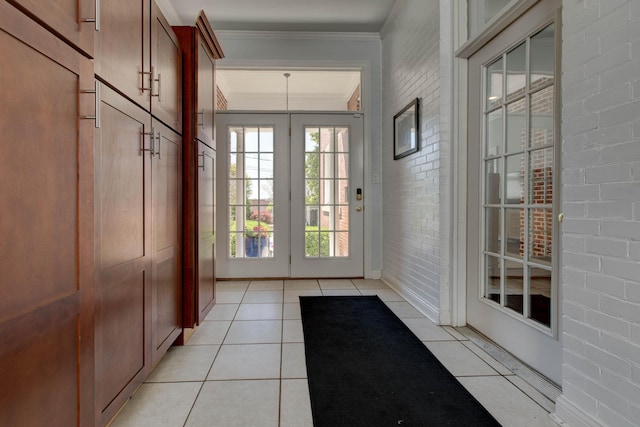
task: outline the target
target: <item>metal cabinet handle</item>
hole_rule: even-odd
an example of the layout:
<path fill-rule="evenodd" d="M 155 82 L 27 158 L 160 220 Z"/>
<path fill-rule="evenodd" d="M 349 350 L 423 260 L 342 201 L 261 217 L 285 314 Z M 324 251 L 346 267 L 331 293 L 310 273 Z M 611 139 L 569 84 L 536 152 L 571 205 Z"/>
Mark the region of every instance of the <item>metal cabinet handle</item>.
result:
<path fill-rule="evenodd" d="M 152 86 L 153 80 L 153 68 L 150 72 L 140 71 L 138 71 L 138 73 L 141 77 L 140 78 L 141 80 L 141 84 L 139 88 L 141 94 L 142 94 L 146 91 L 148 91 L 152 92 L 153 90 Z M 145 76 L 149 75 L 149 87 L 145 87 Z"/>
<path fill-rule="evenodd" d="M 205 154 L 204 150 L 201 154 L 198 154 L 198 163 L 197 167 L 202 169 L 204 172 L 206 169 Z M 199 159 L 202 158 L 202 165 L 199 164 Z"/>
<path fill-rule="evenodd" d="M 96 80 L 94 84 L 94 90 L 80 90 L 80 94 L 95 94 L 95 115 L 81 116 L 81 119 L 94 120 L 95 122 L 95 128 L 100 128 L 100 83 Z"/>
<path fill-rule="evenodd" d="M 100 0 L 95 0 L 95 18 L 89 18 L 81 19 L 81 22 L 88 23 L 95 23 L 95 31 L 100 31 Z"/>
<path fill-rule="evenodd" d="M 151 95 L 152 97 L 156 97 L 158 98 L 158 102 L 162 102 L 161 99 L 161 74 L 159 73 L 157 74 L 157 78 L 154 79 L 154 70 L 152 67 L 151 72 L 151 80 L 152 78 L 151 87 Z M 153 86 L 153 81 L 157 82 L 157 93 L 154 93 Z"/>
<path fill-rule="evenodd" d="M 157 141 L 157 151 L 153 154 L 157 154 L 158 158 L 158 160 L 161 160 L 161 144 L 162 136 L 160 131 L 159 130 L 156 137 L 155 137 Z"/>
<path fill-rule="evenodd" d="M 205 125 L 205 110 L 203 109 L 202 111 L 196 112 L 197 120 L 197 127 L 204 129 Z M 200 121 L 200 117 L 202 117 L 202 121 Z"/>
<path fill-rule="evenodd" d="M 152 127 L 150 132 L 143 132 L 142 135 L 142 142 L 141 153 L 148 152 L 146 151 L 150 152 L 150 157 L 151 159 L 154 155 L 154 149 L 155 131 L 153 127 Z M 150 136 L 150 148 L 144 148 L 145 136 Z"/>

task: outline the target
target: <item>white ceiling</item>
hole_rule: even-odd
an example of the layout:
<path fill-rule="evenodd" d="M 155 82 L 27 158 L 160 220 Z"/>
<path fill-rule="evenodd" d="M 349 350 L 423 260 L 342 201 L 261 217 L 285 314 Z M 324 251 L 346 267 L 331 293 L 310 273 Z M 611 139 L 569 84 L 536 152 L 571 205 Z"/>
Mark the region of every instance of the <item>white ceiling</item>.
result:
<path fill-rule="evenodd" d="M 158 2 L 172 24 L 192 25 L 200 10 L 204 10 L 215 30 L 281 31 L 361 32 L 379 32 L 397 0 L 162 0 Z M 182 22 L 173 22 L 177 18 Z"/>
<path fill-rule="evenodd" d="M 193 25 L 200 11 L 204 10 L 214 30 L 323 32 L 353 32 L 379 33 L 397 1 L 402 0 L 155 0 L 172 25 Z M 218 82 L 223 92 L 232 101 L 236 99 L 263 99 L 268 96 L 276 100 L 284 95 L 286 81 L 282 73 L 290 71 L 289 88 L 289 96 L 291 100 L 306 98 L 308 102 L 314 102 L 321 106 L 320 97 L 347 100 L 359 82 L 360 73 L 298 72 L 294 70 L 267 70 L 257 74 L 253 71 L 233 70 L 223 71 L 219 69 Z"/>

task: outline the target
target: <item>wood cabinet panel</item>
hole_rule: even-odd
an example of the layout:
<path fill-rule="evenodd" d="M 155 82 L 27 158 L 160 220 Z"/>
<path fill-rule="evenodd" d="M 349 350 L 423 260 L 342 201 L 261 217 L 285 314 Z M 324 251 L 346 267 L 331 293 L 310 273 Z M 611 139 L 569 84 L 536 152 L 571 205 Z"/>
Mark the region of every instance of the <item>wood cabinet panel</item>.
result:
<path fill-rule="evenodd" d="M 147 110 L 150 108 L 150 87 L 152 83 L 150 64 L 150 1 L 110 0 L 100 2 L 100 31 L 96 33 L 95 53 L 96 57 L 95 66 L 96 75 L 130 99 Z"/>
<path fill-rule="evenodd" d="M 204 319 L 215 303 L 215 221 L 216 203 L 215 184 L 216 164 L 215 151 L 200 141 L 199 146 L 201 159 L 198 169 L 198 279 L 197 305 L 199 322 Z"/>
<path fill-rule="evenodd" d="M 156 154 L 153 159 L 152 190 L 153 257 L 152 307 L 153 312 L 152 337 L 153 343 L 152 364 L 157 363 L 168 348 L 182 332 L 182 306 L 181 257 L 181 201 L 182 137 L 174 131 L 154 120 L 154 130 L 157 134 L 156 139 Z"/>
<path fill-rule="evenodd" d="M 100 112 L 100 129 L 96 130 L 95 186 L 96 192 L 95 226 L 96 318 L 96 380 L 97 424 L 104 426 L 141 383 L 150 370 L 150 356 L 151 294 L 151 196 L 152 128 L 149 114 L 106 86 L 101 85 Z"/>
<path fill-rule="evenodd" d="M 110 405 L 114 397 L 118 396 L 123 388 L 139 386 L 142 382 L 145 368 L 145 348 L 144 333 L 145 305 L 144 297 L 145 285 L 145 272 L 137 271 L 125 276 L 122 281 L 111 284 L 100 292 L 100 303 L 98 312 L 99 332 L 97 341 L 98 353 L 96 374 L 98 379 L 97 398 L 100 411 L 105 412 L 109 419 L 115 407 L 111 410 Z"/>
<path fill-rule="evenodd" d="M 207 200 L 214 196 L 208 180 L 212 177 L 207 175 L 215 166 L 215 162 L 211 163 L 211 159 L 215 159 L 214 119 L 215 93 L 215 60 L 224 56 L 205 15 L 201 12 L 195 26 L 187 26 L 173 27 L 182 47 L 184 68 L 183 97 L 183 135 L 184 139 L 183 182 L 183 249 L 183 321 L 184 327 L 193 327 L 204 318 L 213 305 L 215 294 L 215 255 L 213 243 L 215 236 L 212 226 L 207 225 L 210 211 L 210 202 L 205 202 L 203 225 L 199 222 L 200 208 L 199 201 L 200 193 Z M 205 172 L 199 170 L 205 161 Z M 201 235 L 201 226 L 207 230 Z"/>
<path fill-rule="evenodd" d="M 7 339 L 0 348 L 0 375 L 3 385 L 0 389 L 0 426 L 69 426 L 78 425 L 77 407 L 80 395 L 77 385 L 79 381 L 77 358 L 80 344 L 77 339 L 79 299 L 74 295 L 19 317 L 13 321 L 0 323 L 0 336 Z"/>
<path fill-rule="evenodd" d="M 152 6 L 151 33 L 151 53 L 153 84 L 151 99 L 151 111 L 154 116 L 179 133 L 182 133 L 182 59 L 180 45 L 176 36 L 171 27 L 159 10 L 157 6 L 153 1 Z"/>
<path fill-rule="evenodd" d="M 95 0 L 55 0 L 51 1 L 33 0 L 8 0 L 8 1 L 51 29 L 76 47 L 89 57 L 93 57 L 94 49 L 94 35 L 96 26 L 94 22 L 83 22 L 90 19 L 95 19 Z"/>
<path fill-rule="evenodd" d="M 214 82 L 215 66 L 215 61 L 203 37 L 197 37 L 197 77 L 198 83 L 197 90 L 196 121 L 197 138 L 209 146 L 215 149 L 214 120 L 215 106 L 215 102 L 214 98 L 215 94 Z"/>
<path fill-rule="evenodd" d="M 0 230 L 4 243 L 0 248 L 0 335 L 4 342 L 0 349 L 0 377 L 4 386 L 0 388 L 0 425 L 46 425 L 55 426 L 92 425 L 93 419 L 93 218 L 92 170 L 93 156 L 93 123 L 79 116 L 92 113 L 83 109 L 85 104 L 79 90 L 93 84 L 92 62 L 8 2 L 0 2 L 0 128 L 2 135 L 0 142 Z"/>

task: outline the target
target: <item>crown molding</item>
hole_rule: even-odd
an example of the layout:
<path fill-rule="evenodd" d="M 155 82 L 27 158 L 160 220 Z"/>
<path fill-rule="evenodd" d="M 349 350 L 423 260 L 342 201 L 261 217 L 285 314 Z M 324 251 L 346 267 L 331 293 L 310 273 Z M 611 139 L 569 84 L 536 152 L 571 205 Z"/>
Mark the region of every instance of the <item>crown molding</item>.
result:
<path fill-rule="evenodd" d="M 339 40 L 362 41 L 380 41 L 380 33 L 358 32 L 308 32 L 286 31 L 255 31 L 233 30 L 216 30 L 217 36 L 222 39 L 226 38 L 247 39 L 262 39 L 317 40 Z"/>

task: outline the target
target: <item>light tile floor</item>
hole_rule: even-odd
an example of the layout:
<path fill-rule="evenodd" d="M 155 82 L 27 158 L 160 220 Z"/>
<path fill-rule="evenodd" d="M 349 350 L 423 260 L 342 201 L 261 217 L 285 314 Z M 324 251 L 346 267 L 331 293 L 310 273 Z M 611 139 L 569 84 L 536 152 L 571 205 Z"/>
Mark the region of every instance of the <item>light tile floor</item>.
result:
<path fill-rule="evenodd" d="M 521 379 L 454 328 L 436 326 L 380 280 L 277 280 L 219 282 L 216 305 L 185 346 L 172 348 L 112 423 L 112 427 L 176 426 L 201 427 L 298 427 L 313 426 L 307 381 L 301 317 L 298 297 L 302 295 L 378 295 L 424 343 L 427 347 L 492 414 L 503 426 L 558 426 L 548 414 L 554 411 L 554 403 Z"/>

